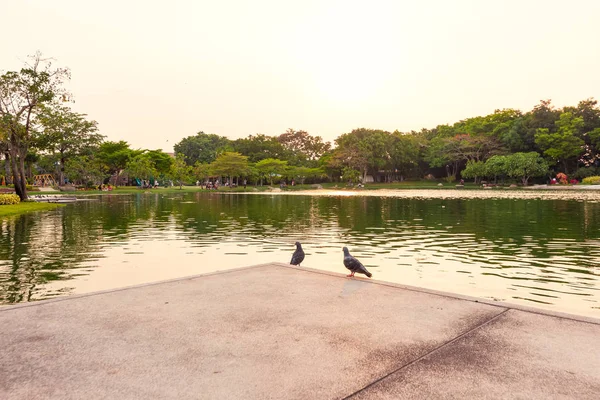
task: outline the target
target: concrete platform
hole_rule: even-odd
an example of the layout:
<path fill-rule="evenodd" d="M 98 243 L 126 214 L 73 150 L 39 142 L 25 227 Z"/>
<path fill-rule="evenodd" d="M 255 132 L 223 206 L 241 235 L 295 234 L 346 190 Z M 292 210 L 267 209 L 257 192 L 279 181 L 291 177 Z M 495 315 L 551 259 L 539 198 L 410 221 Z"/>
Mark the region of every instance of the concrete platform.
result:
<path fill-rule="evenodd" d="M 144 398 L 179 399 L 220 399 L 457 398 L 559 398 L 600 399 L 600 320 L 545 313 L 504 304 L 488 304 L 447 294 L 276 264 L 271 264 L 123 289 L 0 308 L 0 399 L 135 399 Z"/>

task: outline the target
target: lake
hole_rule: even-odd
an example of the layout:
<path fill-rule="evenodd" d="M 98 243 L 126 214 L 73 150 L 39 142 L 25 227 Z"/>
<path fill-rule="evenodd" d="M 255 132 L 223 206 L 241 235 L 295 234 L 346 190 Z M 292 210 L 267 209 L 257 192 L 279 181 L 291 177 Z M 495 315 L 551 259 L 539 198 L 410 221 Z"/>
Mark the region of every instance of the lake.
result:
<path fill-rule="evenodd" d="M 507 196 L 480 198 L 472 191 L 437 191 L 438 195 L 384 196 L 371 192 L 364 196 L 329 193 L 322 195 L 243 194 L 207 192 L 163 193 L 159 190 L 140 194 L 92 196 L 54 211 L 25 215 L 0 221 L 0 303 L 6 304 L 30 301 L 107 289 L 276 261 L 288 263 L 298 241 L 302 242 L 307 256 L 302 266 L 347 274 L 342 262 L 344 245 L 373 273 L 373 279 L 410 285 L 600 318 L 600 204 L 596 193 L 562 199 L 563 195 Z"/>

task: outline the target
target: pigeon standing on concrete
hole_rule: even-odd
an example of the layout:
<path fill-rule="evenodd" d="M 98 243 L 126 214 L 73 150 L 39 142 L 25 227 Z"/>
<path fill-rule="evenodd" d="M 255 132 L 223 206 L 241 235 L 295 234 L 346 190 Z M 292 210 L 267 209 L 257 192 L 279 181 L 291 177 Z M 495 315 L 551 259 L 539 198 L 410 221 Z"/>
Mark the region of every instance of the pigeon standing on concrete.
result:
<path fill-rule="evenodd" d="M 294 244 L 296 245 L 296 249 L 292 256 L 292 258 L 290 262 L 291 265 L 300 265 L 303 260 L 304 260 L 305 256 L 305 254 L 299 241 Z"/>
<path fill-rule="evenodd" d="M 349 251 L 347 247 L 343 247 L 344 257 L 343 262 L 346 268 L 350 270 L 351 274 L 346 276 L 351 277 L 356 273 L 360 273 L 364 274 L 371 279 L 372 274 L 365 268 L 363 264 L 354 257 L 350 255 Z"/>

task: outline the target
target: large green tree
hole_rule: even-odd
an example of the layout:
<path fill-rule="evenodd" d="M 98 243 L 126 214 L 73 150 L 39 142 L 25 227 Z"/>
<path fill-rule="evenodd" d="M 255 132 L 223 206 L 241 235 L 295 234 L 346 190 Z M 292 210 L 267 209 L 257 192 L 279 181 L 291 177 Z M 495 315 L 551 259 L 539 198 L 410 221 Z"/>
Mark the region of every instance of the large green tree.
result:
<path fill-rule="evenodd" d="M 0 118 L 8 134 L 8 154 L 16 192 L 23 201 L 28 198 L 26 186 L 25 159 L 32 143 L 33 135 L 37 125 L 39 112 L 43 105 L 49 104 L 58 98 L 66 99 L 68 95 L 62 84 L 71 77 L 67 68 L 54 68 L 49 60 L 43 58 L 38 52 L 20 71 L 10 71 L 0 75 Z"/>
<path fill-rule="evenodd" d="M 150 157 L 145 154 L 140 154 L 128 161 L 125 171 L 133 178 L 138 178 L 144 180 L 148 180 L 152 177 L 156 178 L 157 171 Z"/>
<path fill-rule="evenodd" d="M 246 176 L 249 172 L 248 157 L 236 152 L 224 152 L 210 165 L 211 171 L 216 175 L 228 177 L 230 182 L 233 183 L 233 177 Z"/>
<path fill-rule="evenodd" d="M 273 181 L 276 176 L 285 175 L 288 163 L 286 161 L 270 158 L 264 159 L 256 163 L 255 167 L 259 174 L 261 178 L 261 186 L 263 178 L 268 178 L 271 185 L 273 185 Z"/>
<path fill-rule="evenodd" d="M 250 135 L 246 138 L 237 139 L 233 143 L 233 147 L 236 152 L 248 157 L 249 162 L 254 163 L 269 158 L 282 159 L 286 159 L 287 153 L 282 144 L 274 137 L 267 136 L 262 134 L 255 135 Z"/>
<path fill-rule="evenodd" d="M 69 179 L 72 182 L 78 183 L 90 186 L 96 186 L 102 183 L 107 171 L 105 165 L 102 163 L 95 157 L 88 155 L 81 155 L 69 158 L 66 160 L 65 169 L 65 174 Z"/>
<path fill-rule="evenodd" d="M 296 131 L 290 128 L 284 133 L 280 135 L 277 139 L 287 152 L 287 161 L 292 165 L 310 167 L 316 167 L 318 164 L 318 159 L 325 153 L 330 150 L 331 146 L 329 142 L 324 142 L 320 136 L 311 136 L 308 132 L 301 130 Z"/>
<path fill-rule="evenodd" d="M 171 165 L 169 176 L 178 183 L 181 191 L 183 184 L 183 182 L 189 179 L 191 174 L 191 168 L 186 162 L 183 154 L 177 154 L 176 158 Z"/>
<path fill-rule="evenodd" d="M 97 148 L 104 138 L 98 133 L 97 122 L 93 121 L 87 120 L 85 114 L 75 113 L 70 108 L 56 103 L 46 107 L 43 107 L 39 117 L 42 127 L 42 129 L 35 142 L 37 147 L 41 150 L 56 155 L 59 169 L 59 181 L 62 186 L 64 182 L 65 163 L 71 158 L 82 155 L 87 155 L 91 154 L 93 148 Z"/>
<path fill-rule="evenodd" d="M 584 126 L 583 118 L 574 116 L 571 112 L 566 112 L 561 114 L 559 119 L 555 123 L 557 130 L 556 132 L 551 132 L 546 128 L 539 128 L 535 137 L 536 144 L 543 150 L 544 154 L 554 162 L 563 164 L 565 173 L 569 174 L 569 164 L 577 159 L 583 153 L 585 142 L 578 135 L 579 130 Z"/>
<path fill-rule="evenodd" d="M 110 176 L 114 175 L 117 177 L 115 185 L 118 185 L 118 178 L 126 168 L 129 161 L 144 151 L 140 150 L 132 150 L 126 141 L 120 141 L 116 142 L 110 141 L 106 141 L 101 144 L 96 154 L 96 156 L 100 162 L 104 164 Z"/>
<path fill-rule="evenodd" d="M 547 163 L 539 153 L 535 152 L 531 152 L 527 153 L 516 153 L 507 157 L 506 167 L 508 176 L 515 178 L 519 178 L 524 186 L 528 185 L 529 179 L 533 177 L 542 176 L 546 175 L 548 173 L 549 167 Z"/>
<path fill-rule="evenodd" d="M 214 134 L 207 134 L 201 131 L 196 134 L 196 135 L 187 137 L 183 139 L 178 143 L 174 145 L 174 149 L 175 153 L 183 155 L 186 163 L 191 166 L 197 162 L 204 163 L 212 163 L 217 157 L 217 156 L 225 151 L 230 151 L 232 148 L 232 143 L 228 138 Z"/>

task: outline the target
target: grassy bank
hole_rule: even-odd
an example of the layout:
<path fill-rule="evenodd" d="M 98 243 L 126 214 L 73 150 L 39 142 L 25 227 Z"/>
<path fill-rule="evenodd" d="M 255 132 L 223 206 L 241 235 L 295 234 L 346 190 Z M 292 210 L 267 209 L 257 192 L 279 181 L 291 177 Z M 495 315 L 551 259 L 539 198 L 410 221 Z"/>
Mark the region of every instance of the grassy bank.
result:
<path fill-rule="evenodd" d="M 64 206 L 64 204 L 48 203 L 24 202 L 19 204 L 9 205 L 0 205 L 0 218 L 11 216 L 19 215 L 25 213 L 52 210 Z"/>

